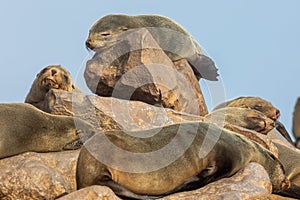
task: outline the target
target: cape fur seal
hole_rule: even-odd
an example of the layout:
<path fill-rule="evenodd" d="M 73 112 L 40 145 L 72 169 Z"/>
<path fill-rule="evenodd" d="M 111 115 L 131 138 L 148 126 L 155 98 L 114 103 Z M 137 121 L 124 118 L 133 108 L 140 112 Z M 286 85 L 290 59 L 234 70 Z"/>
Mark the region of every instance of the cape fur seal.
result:
<path fill-rule="evenodd" d="M 294 136 L 296 140 L 295 142 L 295 146 L 300 149 L 300 98 L 298 98 L 296 103 L 295 106 L 293 114 L 293 125 L 292 130 L 294 131 L 292 131 Z"/>
<path fill-rule="evenodd" d="M 271 130 L 273 129 L 275 125 L 274 121 L 267 117 L 262 113 L 256 110 L 251 109 L 247 108 L 233 107 L 226 107 L 224 108 L 217 109 L 206 115 L 205 118 L 206 118 L 213 121 L 211 122 L 220 123 L 224 122 L 227 124 L 238 126 L 248 129 L 253 130 L 260 133 L 266 134 Z"/>
<path fill-rule="evenodd" d="M 51 89 L 57 89 L 64 90 L 70 92 L 76 91 L 80 91 L 79 89 L 75 88 L 70 74 L 63 66 L 59 65 L 49 65 L 40 71 L 37 75 L 25 100 L 25 103 L 29 103 L 37 107 L 39 107 L 39 103 L 41 103 L 45 98 L 46 93 Z"/>
<path fill-rule="evenodd" d="M 197 42 L 193 38 L 181 25 L 170 19 L 162 16 L 154 15 L 143 15 L 131 16 L 120 14 L 113 14 L 102 17 L 91 27 L 88 38 L 86 41 L 86 47 L 93 50 L 100 47 L 101 48 L 114 45 L 118 41 L 122 40 L 123 33 L 133 31 L 134 29 L 145 28 L 149 31 L 158 44 L 165 52 L 173 62 L 181 59 L 186 58 L 191 65 L 197 78 L 204 78 L 209 80 L 216 81 L 218 76 L 217 69 L 214 62 L 208 57 L 204 55 L 203 51 Z"/>
<path fill-rule="evenodd" d="M 248 108 L 256 110 L 262 113 L 274 121 L 278 119 L 280 115 L 280 111 L 276 108 L 269 102 L 261 98 L 257 97 L 240 97 L 235 99 L 234 99 L 220 104 L 213 109 L 213 111 L 221 108 L 228 107 L 233 107 Z"/>
<path fill-rule="evenodd" d="M 290 136 L 286 130 L 283 124 L 278 121 L 278 119 L 280 115 L 280 111 L 276 108 L 269 102 L 263 99 L 256 97 L 242 97 L 226 102 L 222 103 L 213 109 L 213 113 L 223 108 L 229 108 L 233 107 L 240 108 L 246 108 L 250 109 L 255 110 L 261 113 L 257 120 L 264 120 L 266 123 L 266 128 L 262 131 L 255 130 L 261 133 L 266 134 L 273 128 L 276 128 L 286 140 L 292 144 L 294 144 Z M 238 125 L 234 123 L 246 121 L 247 117 L 242 119 L 235 116 L 240 116 L 240 114 L 236 113 L 236 114 L 231 116 L 235 119 L 230 121 L 232 122 L 236 120 L 233 124 Z M 249 123 L 254 120 L 249 118 L 248 120 L 250 120 L 248 123 Z M 242 127 L 250 129 L 254 129 L 243 126 Z"/>
<path fill-rule="evenodd" d="M 121 131 L 107 132 L 104 134 L 96 134 L 95 137 L 85 143 L 81 150 L 78 160 L 77 169 L 77 187 L 81 188 L 96 184 L 100 185 L 109 186 L 117 195 L 122 196 L 139 199 L 148 199 L 154 196 L 164 195 L 179 191 L 195 189 L 218 179 L 231 176 L 241 169 L 250 162 L 256 162 L 262 165 L 269 174 L 273 187 L 273 192 L 280 192 L 289 186 L 289 182 L 285 177 L 282 165 L 276 157 L 270 152 L 256 143 L 242 136 L 208 123 L 201 123 L 194 122 L 190 123 L 177 124 L 157 129 L 136 132 L 135 135 L 147 135 L 152 131 L 158 134 L 148 138 L 137 138 Z M 143 160 L 135 160 L 120 154 L 113 148 L 106 149 L 107 142 L 103 142 L 104 138 L 108 138 L 115 146 L 133 154 L 145 154 L 149 152 L 154 152 L 157 157 L 149 158 L 146 154 Z M 169 158 L 173 153 L 178 151 L 183 153 L 177 159 L 165 166 L 152 171 L 147 171 L 146 167 L 151 167 L 145 161 L 157 164 Z M 209 134 L 211 138 L 205 141 L 207 142 L 212 141 L 216 142 L 210 151 L 208 150 L 206 156 L 201 157 L 202 147 L 206 134 Z M 157 154 L 156 152 L 164 147 L 176 138 L 177 142 L 173 149 L 164 154 Z M 109 152 L 105 158 L 114 164 L 108 166 L 97 157 L 97 152 L 102 157 L 104 152 Z M 118 165 L 127 167 L 133 169 L 141 170 L 140 173 L 118 170 Z M 187 149 L 181 151 L 183 147 L 191 137 L 193 138 Z M 176 134 L 179 128 L 185 132 L 181 135 Z M 220 133 L 220 137 L 214 137 Z M 96 151 L 91 153 L 90 149 Z M 142 173 L 144 167 L 146 172 Z"/>
<path fill-rule="evenodd" d="M 46 152 L 68 150 L 73 149 L 77 149 L 81 146 L 79 140 L 89 137 L 93 134 L 93 128 L 87 123 L 79 119 L 73 117 L 52 115 L 44 112 L 29 104 L 25 103 L 13 103 L 11 104 L 0 104 L 0 158 L 4 158 L 22 153 L 31 151 L 36 152 Z"/>

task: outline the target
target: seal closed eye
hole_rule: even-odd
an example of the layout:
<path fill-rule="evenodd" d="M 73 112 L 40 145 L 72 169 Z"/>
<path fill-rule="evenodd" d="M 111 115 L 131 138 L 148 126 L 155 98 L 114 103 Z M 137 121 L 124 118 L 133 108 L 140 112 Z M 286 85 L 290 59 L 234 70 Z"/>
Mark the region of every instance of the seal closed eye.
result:
<path fill-rule="evenodd" d="M 112 14 L 103 17 L 94 24 L 90 30 L 89 36 L 86 42 L 86 48 L 93 50 L 97 48 L 106 47 L 115 43 L 113 42 L 119 41 L 122 34 L 126 31 L 134 31 L 134 29 L 146 28 L 151 34 L 161 48 L 173 62 L 177 61 L 185 57 L 192 67 L 195 74 L 198 79 L 202 78 L 213 81 L 217 81 L 218 71 L 213 60 L 204 54 L 203 51 L 199 45 L 193 38 L 181 25 L 170 19 L 162 16 L 154 15 L 142 15 L 132 16 L 117 14 Z"/>

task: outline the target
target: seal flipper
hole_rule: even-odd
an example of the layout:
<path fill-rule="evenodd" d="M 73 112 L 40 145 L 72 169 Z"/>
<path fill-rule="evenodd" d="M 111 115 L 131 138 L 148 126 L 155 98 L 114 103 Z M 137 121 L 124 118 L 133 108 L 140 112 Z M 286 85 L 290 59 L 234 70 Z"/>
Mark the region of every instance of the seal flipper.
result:
<path fill-rule="evenodd" d="M 278 121 L 275 121 L 275 127 L 286 140 L 293 145 L 294 145 L 294 144 L 290 136 L 282 123 Z"/>
<path fill-rule="evenodd" d="M 195 54 L 192 56 L 187 58 L 188 62 L 192 65 L 193 70 L 197 78 L 202 78 L 213 81 L 217 81 L 218 79 L 216 78 L 220 75 L 216 72 L 218 71 L 213 60 L 207 56 L 200 54 Z"/>
<path fill-rule="evenodd" d="M 283 191 L 278 193 L 280 195 L 287 197 L 295 198 L 299 198 L 300 196 L 300 187 L 298 185 L 291 183 L 291 185 L 287 189 Z"/>

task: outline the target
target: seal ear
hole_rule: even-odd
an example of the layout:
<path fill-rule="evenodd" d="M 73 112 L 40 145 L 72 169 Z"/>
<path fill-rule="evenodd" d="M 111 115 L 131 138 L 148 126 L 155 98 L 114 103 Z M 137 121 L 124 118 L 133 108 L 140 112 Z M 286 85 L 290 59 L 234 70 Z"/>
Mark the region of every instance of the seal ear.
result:
<path fill-rule="evenodd" d="M 216 72 L 218 71 L 213 60 L 207 56 L 199 54 L 195 54 L 192 56 L 187 58 L 188 62 L 192 65 L 194 73 L 198 77 L 196 78 L 201 77 L 205 79 L 213 81 L 217 81 L 218 79 L 216 78 L 220 75 Z"/>

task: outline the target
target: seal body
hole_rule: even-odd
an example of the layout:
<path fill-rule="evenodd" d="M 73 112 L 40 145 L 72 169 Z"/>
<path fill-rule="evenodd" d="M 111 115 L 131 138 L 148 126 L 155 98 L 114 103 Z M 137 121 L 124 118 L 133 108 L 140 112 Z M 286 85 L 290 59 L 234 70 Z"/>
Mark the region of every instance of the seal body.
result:
<path fill-rule="evenodd" d="M 65 68 L 60 65 L 50 65 L 41 70 L 37 75 L 25 100 L 25 103 L 28 103 L 33 105 L 39 108 L 38 104 L 44 101 L 46 93 L 51 89 L 58 89 L 68 91 L 68 92 L 79 91 L 79 89 L 75 88 L 70 74 Z"/>
<path fill-rule="evenodd" d="M 267 150 L 256 143 L 242 136 L 229 131 L 207 123 L 196 123 L 190 123 L 178 124 L 152 130 L 157 134 L 152 137 L 146 138 L 139 138 L 130 136 L 130 134 L 120 131 L 101 134 L 97 135 L 98 139 L 93 138 L 86 143 L 81 150 L 78 161 L 77 170 L 77 184 L 78 188 L 82 188 L 95 184 L 103 185 L 111 187 L 116 194 L 127 197 L 141 199 L 147 199 L 151 196 L 155 196 L 164 195 L 179 191 L 195 189 L 218 179 L 231 176 L 241 169 L 250 162 L 257 162 L 264 166 L 270 175 L 274 191 L 280 191 L 287 187 L 287 183 L 281 163 Z M 135 155 L 140 154 L 146 155 L 140 159 L 135 159 L 130 156 L 125 156 L 112 148 L 107 149 L 104 147 L 107 142 L 101 142 L 107 137 L 115 146 Z M 166 165 L 149 170 L 152 166 L 163 162 L 173 156 L 174 152 L 180 152 L 178 158 Z M 157 153 L 170 143 L 175 141 L 175 146 L 165 153 Z M 209 142 L 215 142 L 215 145 L 205 148 L 204 141 Z M 140 131 L 136 135 L 147 135 L 150 131 Z M 186 131 L 178 135 L 179 128 Z M 124 166 L 133 171 L 120 169 Z M 105 151 L 110 153 L 106 156 L 102 157 Z M 155 152 L 154 156 L 146 153 Z M 205 139 L 206 133 L 210 136 Z"/>
<path fill-rule="evenodd" d="M 91 126 L 83 121 L 72 117 L 52 115 L 44 112 L 27 103 L 14 103 L 10 104 L 0 104 L 0 158 L 4 158 L 22 153 L 31 151 L 36 152 L 43 152 L 60 151 L 70 149 L 76 149 L 80 147 L 78 141 L 85 136 L 93 132 L 93 130 Z"/>
<path fill-rule="evenodd" d="M 170 19 L 162 16 L 154 15 L 143 15 L 131 16 L 119 14 L 113 14 L 102 17 L 94 24 L 90 30 L 88 39 L 86 41 L 87 48 L 94 50 L 105 47 L 114 45 L 116 42 L 120 42 L 125 33 L 129 33 L 141 28 L 146 28 L 151 34 L 161 48 L 169 57 L 174 62 L 183 58 L 187 59 L 193 68 L 195 74 L 198 79 L 202 77 L 209 80 L 217 80 L 218 73 L 214 62 L 209 57 L 205 56 L 203 51 L 197 42 L 193 38 L 181 25 Z"/>

